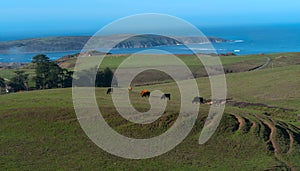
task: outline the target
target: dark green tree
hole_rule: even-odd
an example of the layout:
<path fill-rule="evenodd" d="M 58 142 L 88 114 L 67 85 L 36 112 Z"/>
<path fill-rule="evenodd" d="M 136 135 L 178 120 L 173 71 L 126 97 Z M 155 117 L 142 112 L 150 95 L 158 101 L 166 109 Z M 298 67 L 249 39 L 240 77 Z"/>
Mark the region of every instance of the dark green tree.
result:
<path fill-rule="evenodd" d="M 25 71 L 15 71 L 16 76 L 13 77 L 8 85 L 12 87 L 13 91 L 17 92 L 18 91 L 24 90 L 28 90 L 28 74 L 25 74 Z"/>
<path fill-rule="evenodd" d="M 83 86 L 83 87 L 88 86 L 105 87 L 109 87 L 117 85 L 115 84 L 112 85 L 112 81 L 113 83 L 116 83 L 116 81 L 113 81 L 114 74 L 109 68 L 105 68 L 104 71 L 99 70 L 96 68 L 91 68 L 88 70 L 83 70 L 79 72 L 77 72 L 75 77 L 76 79 L 76 85 L 79 86 Z M 95 72 L 96 74 L 96 79 L 95 76 Z"/>
<path fill-rule="evenodd" d="M 63 76 L 62 78 L 63 73 L 63 69 L 60 68 L 56 63 L 52 62 L 50 62 L 48 68 L 49 66 L 48 76 L 47 74 L 46 82 L 47 88 L 57 88 L 61 87 L 63 80 Z"/>
<path fill-rule="evenodd" d="M 42 54 L 34 56 L 32 61 L 35 65 L 35 69 L 36 75 L 34 78 L 36 84 L 36 88 L 39 89 L 43 89 L 48 88 L 47 83 L 47 79 L 49 74 L 49 70 L 51 61 L 50 60 L 46 55 Z"/>
<path fill-rule="evenodd" d="M 112 84 L 114 74 L 113 73 L 111 69 L 109 68 L 105 68 L 103 72 L 103 78 L 104 76 L 103 85 L 105 87 L 111 87 L 111 82 Z"/>
<path fill-rule="evenodd" d="M 102 71 L 97 71 L 95 85 L 97 87 L 105 87 L 104 80 L 104 72 Z"/>
<path fill-rule="evenodd" d="M 61 84 L 61 88 L 70 87 L 72 87 L 73 73 L 72 71 L 68 71 L 67 69 L 62 69 L 62 74 L 61 72 L 60 79 L 62 80 Z"/>
<path fill-rule="evenodd" d="M 38 89 L 43 89 L 58 88 L 71 87 L 72 85 L 72 75 L 73 73 L 65 69 L 63 69 L 56 63 L 52 61 L 45 55 L 41 54 L 34 57 L 33 58 L 33 63 L 35 64 L 36 74 L 35 81 L 37 90 Z"/>
<path fill-rule="evenodd" d="M 4 91 L 6 87 L 6 85 L 5 81 L 1 76 L 0 78 L 0 93 L 1 95 Z"/>
<path fill-rule="evenodd" d="M 3 88 L 5 87 L 5 81 L 1 76 L 0 78 L 0 87 Z"/>
<path fill-rule="evenodd" d="M 105 68 L 104 71 L 97 71 L 96 79 L 95 83 L 96 87 L 110 87 L 112 86 L 112 82 L 113 80 L 114 74 L 111 70 L 110 68 Z"/>

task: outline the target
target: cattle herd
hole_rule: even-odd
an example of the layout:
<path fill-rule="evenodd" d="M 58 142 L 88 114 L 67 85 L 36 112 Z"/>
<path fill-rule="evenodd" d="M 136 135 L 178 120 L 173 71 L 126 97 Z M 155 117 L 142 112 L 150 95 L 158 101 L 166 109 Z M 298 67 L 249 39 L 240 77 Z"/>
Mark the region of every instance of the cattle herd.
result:
<path fill-rule="evenodd" d="M 205 99 L 202 97 L 197 96 L 192 100 L 192 104 L 193 103 L 199 104 L 197 103 L 203 104 L 207 104 L 211 105 L 216 104 L 225 104 L 227 100 L 230 100 L 228 99 Z M 150 97 L 151 92 L 148 90 L 144 89 L 140 92 L 140 96 L 143 97 Z M 166 99 L 171 100 L 171 94 L 169 93 L 165 94 L 164 93 L 161 97 L 161 99 Z M 108 88 L 106 92 L 106 94 L 110 94 L 113 93 L 113 88 Z M 128 87 L 128 91 L 132 91 L 132 87 Z"/>

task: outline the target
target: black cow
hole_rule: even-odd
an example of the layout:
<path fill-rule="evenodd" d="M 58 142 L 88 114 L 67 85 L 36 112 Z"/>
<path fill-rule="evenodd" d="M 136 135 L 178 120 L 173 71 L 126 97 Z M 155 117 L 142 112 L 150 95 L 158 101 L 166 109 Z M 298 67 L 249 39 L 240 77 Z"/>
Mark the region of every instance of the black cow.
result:
<path fill-rule="evenodd" d="M 203 105 L 204 101 L 204 98 L 202 97 L 197 97 L 199 96 L 195 97 L 194 98 L 192 102 L 193 103 L 197 103 L 195 104 L 199 103 L 202 103 Z"/>
<path fill-rule="evenodd" d="M 171 95 L 172 94 L 164 94 L 161 96 L 161 100 L 162 99 L 168 98 L 170 101 Z"/>
<path fill-rule="evenodd" d="M 142 97 L 149 97 L 150 96 L 150 92 L 148 90 L 146 93 L 145 91 L 142 95 Z"/>
<path fill-rule="evenodd" d="M 108 88 L 106 94 L 111 94 L 113 92 L 113 88 Z"/>

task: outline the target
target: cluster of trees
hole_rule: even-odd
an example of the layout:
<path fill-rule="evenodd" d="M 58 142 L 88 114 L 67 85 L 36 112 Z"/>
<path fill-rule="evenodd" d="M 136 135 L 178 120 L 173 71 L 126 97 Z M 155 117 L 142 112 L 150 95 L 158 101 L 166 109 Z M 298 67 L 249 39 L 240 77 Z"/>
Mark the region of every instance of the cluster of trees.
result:
<path fill-rule="evenodd" d="M 6 83 L 4 79 L 0 77 L 0 93 L 7 91 L 8 86 L 11 92 L 12 91 L 16 92 L 19 91 L 33 89 L 41 89 L 62 88 L 71 87 L 73 78 L 73 72 L 66 69 L 61 68 L 56 62 L 52 61 L 44 54 L 40 54 L 33 57 L 32 63 L 34 64 L 35 71 L 35 75 L 33 78 L 34 84 L 35 82 L 35 87 L 29 87 L 29 75 L 24 72 L 26 71 L 15 71 L 15 75 L 10 81 Z M 75 78 L 79 81 L 83 83 L 90 83 L 88 85 L 94 85 L 97 87 L 110 87 L 112 84 L 117 85 L 116 81 L 113 81 L 114 75 L 112 71 L 108 68 L 106 68 L 102 71 L 93 69 L 86 71 L 82 72 Z M 96 70 L 96 78 L 88 78 L 94 74 L 91 73 Z M 95 82 L 89 82 L 93 80 Z"/>
<path fill-rule="evenodd" d="M 12 91 L 17 91 L 28 90 L 29 86 L 28 85 L 29 80 L 28 78 L 29 74 L 25 74 L 25 71 L 15 71 L 15 75 L 16 74 L 11 80 L 8 85 L 10 87 L 14 90 Z"/>
<path fill-rule="evenodd" d="M 75 85 L 78 86 L 87 87 L 91 86 L 100 87 L 106 87 L 117 86 L 117 82 L 114 78 L 114 74 L 113 73 L 109 68 L 105 68 L 103 71 L 99 70 L 96 68 L 91 68 L 88 70 L 84 70 L 77 72 L 77 73 L 76 77 L 75 75 L 76 81 Z"/>
<path fill-rule="evenodd" d="M 0 76 L 0 93 L 7 93 L 8 89 L 9 86 L 11 90 L 14 91 L 28 90 L 29 86 L 28 85 L 28 74 L 25 74 L 25 71 L 15 71 L 15 75 L 7 84 L 6 81 L 2 78 Z"/>
<path fill-rule="evenodd" d="M 117 81 L 115 80 L 113 72 L 108 68 L 106 68 L 102 71 L 99 71 L 98 69 L 96 76 L 95 86 L 98 87 L 106 87 L 117 86 Z"/>
<path fill-rule="evenodd" d="M 62 68 L 53 61 L 52 61 L 45 55 L 41 54 L 34 57 L 33 56 L 33 61 L 32 61 L 35 66 L 35 70 L 36 76 L 33 78 L 35 82 L 36 88 L 37 89 L 43 89 L 60 88 L 71 87 L 72 85 L 72 76 L 73 72 L 67 70 Z"/>

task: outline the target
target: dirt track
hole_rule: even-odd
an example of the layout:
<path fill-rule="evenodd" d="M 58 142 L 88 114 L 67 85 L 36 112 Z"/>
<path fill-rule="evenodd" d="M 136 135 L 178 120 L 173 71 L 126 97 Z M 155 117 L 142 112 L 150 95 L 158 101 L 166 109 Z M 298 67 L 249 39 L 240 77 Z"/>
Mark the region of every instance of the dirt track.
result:
<path fill-rule="evenodd" d="M 269 57 L 267 57 L 267 62 L 263 64 L 253 68 L 252 68 L 247 71 L 253 71 L 261 69 L 265 67 L 270 64 L 271 60 L 271 58 Z"/>

